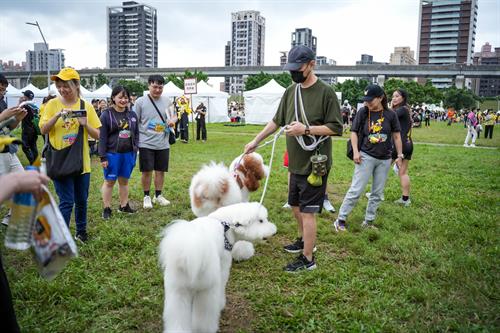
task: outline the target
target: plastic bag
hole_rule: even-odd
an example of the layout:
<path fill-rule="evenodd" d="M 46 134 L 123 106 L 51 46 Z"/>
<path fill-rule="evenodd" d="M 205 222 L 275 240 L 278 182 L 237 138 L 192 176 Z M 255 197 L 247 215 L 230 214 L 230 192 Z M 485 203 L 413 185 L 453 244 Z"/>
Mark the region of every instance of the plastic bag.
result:
<path fill-rule="evenodd" d="M 45 186 L 43 186 L 43 194 L 37 208 L 37 213 L 32 234 L 32 247 L 35 260 L 38 266 L 39 273 L 46 279 L 51 280 L 63 269 L 71 258 L 77 256 L 77 247 L 73 239 L 61 213 L 53 197 Z"/>

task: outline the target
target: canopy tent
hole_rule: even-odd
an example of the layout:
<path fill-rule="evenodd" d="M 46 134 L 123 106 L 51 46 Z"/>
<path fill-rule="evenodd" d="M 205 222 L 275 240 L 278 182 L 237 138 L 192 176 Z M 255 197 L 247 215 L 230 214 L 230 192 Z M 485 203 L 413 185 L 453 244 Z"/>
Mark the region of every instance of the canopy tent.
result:
<path fill-rule="evenodd" d="M 245 102 L 245 122 L 251 124 L 266 124 L 272 119 L 280 103 L 281 98 L 286 89 L 283 87 L 273 79 L 265 85 L 250 91 L 245 91 L 243 94 Z"/>
<path fill-rule="evenodd" d="M 32 84 L 30 83 L 25 87 L 19 90 L 22 92 L 27 91 L 25 90 L 30 90 L 34 93 L 35 97 L 42 97 L 42 98 L 46 96 L 47 95 L 43 95 L 42 90 L 41 90 Z"/>
<path fill-rule="evenodd" d="M 206 119 L 208 123 L 226 122 L 229 120 L 227 111 L 228 109 L 227 104 L 227 100 L 230 96 L 225 92 L 220 91 L 210 86 L 204 81 L 200 81 L 197 85 L 197 94 L 192 95 L 192 109 L 195 110 L 202 101 L 207 108 L 207 117 Z"/>
<path fill-rule="evenodd" d="M 12 107 L 17 105 L 20 97 L 22 96 L 22 92 L 18 89 L 13 86 L 9 83 L 6 93 L 4 97 L 8 107 Z"/>
<path fill-rule="evenodd" d="M 82 90 L 82 95 L 88 99 L 92 99 L 96 98 L 105 99 L 110 98 L 112 90 L 107 84 L 103 84 L 101 87 L 94 91 L 84 94 Z"/>

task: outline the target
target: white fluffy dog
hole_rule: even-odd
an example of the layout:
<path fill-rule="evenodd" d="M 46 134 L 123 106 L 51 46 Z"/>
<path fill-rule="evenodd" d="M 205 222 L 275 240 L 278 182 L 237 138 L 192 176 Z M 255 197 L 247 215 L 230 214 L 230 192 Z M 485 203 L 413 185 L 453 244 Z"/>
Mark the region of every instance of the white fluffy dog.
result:
<path fill-rule="evenodd" d="M 248 202 L 250 193 L 255 191 L 260 187 L 260 182 L 269 172 L 269 168 L 265 165 L 261 154 L 253 153 L 239 156 L 232 161 L 229 169 L 222 163 L 217 164 L 213 161 L 208 165 L 204 165 L 200 171 L 193 176 L 189 190 L 191 202 L 191 207 L 194 214 L 198 217 L 206 216 L 220 207 L 242 202 Z M 252 243 L 243 241 L 235 243 L 232 253 L 233 258 L 237 261 L 246 260 L 254 255 L 254 248 Z"/>
<path fill-rule="evenodd" d="M 240 203 L 220 208 L 208 216 L 199 218 L 192 221 L 176 221 L 165 228 L 159 250 L 160 256 L 160 263 L 164 272 L 165 300 L 163 317 L 164 323 L 164 332 L 216 332 L 218 328 L 220 313 L 225 306 L 225 287 L 229 277 L 232 260 L 230 250 L 231 246 L 238 240 L 254 241 L 266 239 L 276 233 L 276 226 L 268 221 L 266 208 L 255 202 L 250 203 Z"/>

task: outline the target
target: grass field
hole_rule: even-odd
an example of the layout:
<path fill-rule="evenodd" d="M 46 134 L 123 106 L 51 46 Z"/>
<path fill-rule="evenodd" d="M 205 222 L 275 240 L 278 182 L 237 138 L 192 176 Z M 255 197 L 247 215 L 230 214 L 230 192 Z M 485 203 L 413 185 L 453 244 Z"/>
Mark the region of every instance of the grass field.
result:
<path fill-rule="evenodd" d="M 416 144 L 410 171 L 412 182 L 412 207 L 403 208 L 391 203 L 400 196 L 399 181 L 391 171 L 376 222 L 379 230 L 361 230 L 367 199 L 362 198 L 348 220 L 350 231 L 342 235 L 333 233 L 330 225 L 337 215 L 324 212 L 318 216 L 317 270 L 298 274 L 284 274 L 281 268 L 294 257 L 282 251 L 282 246 L 296 237 L 296 226 L 290 212 L 281 208 L 286 199 L 286 170 L 281 166 L 284 143 L 282 137 L 278 142 L 268 190 L 264 203 L 269 210 L 270 218 L 278 227 L 278 234 L 266 243 L 256 246 L 256 256 L 245 262 L 234 264 L 227 289 L 228 301 L 221 320 L 221 332 L 380 332 L 426 332 L 430 331 L 495 332 L 500 331 L 500 253 L 499 249 L 500 193 L 500 128 L 496 129 L 493 140 L 478 139 L 477 144 L 495 149 L 463 148 L 465 129 L 457 124 L 432 123 L 430 129 L 420 128 L 413 131 L 414 141 L 434 144 Z M 108 222 L 100 218 L 102 207 L 100 196 L 102 173 L 97 159 L 94 160 L 89 201 L 89 243 L 79 248 L 79 254 L 54 281 L 48 282 L 39 277 L 30 253 L 0 248 L 13 293 L 18 320 L 24 332 L 158 332 L 162 330 L 163 280 L 157 261 L 158 236 L 163 227 L 173 219 L 193 219 L 187 191 L 191 177 L 203 164 L 211 160 L 230 162 L 262 127 L 258 126 L 230 127 L 210 124 L 207 143 L 176 144 L 171 151 L 171 168 L 166 178 L 165 194 L 172 202 L 171 206 L 146 211 L 142 210 L 142 192 L 139 172 L 135 169 L 131 183 L 131 203 L 140 210 L 133 216 L 114 215 Z M 334 164 L 327 189 L 337 210 L 351 182 L 353 163 L 345 157 L 345 139 L 336 138 L 333 145 Z M 259 151 L 268 161 L 272 149 L 268 146 Z M 259 201 L 261 192 L 257 191 L 251 198 Z M 118 202 L 115 190 L 114 213 Z"/>

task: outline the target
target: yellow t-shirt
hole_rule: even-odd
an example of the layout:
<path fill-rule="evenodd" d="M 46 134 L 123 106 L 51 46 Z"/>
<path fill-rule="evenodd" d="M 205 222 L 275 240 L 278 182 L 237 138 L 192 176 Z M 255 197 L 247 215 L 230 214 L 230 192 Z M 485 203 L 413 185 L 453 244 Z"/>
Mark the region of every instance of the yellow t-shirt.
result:
<path fill-rule="evenodd" d="M 49 140 L 53 147 L 57 149 L 62 149 L 71 145 L 77 137 L 79 127 L 79 123 L 76 118 L 68 119 L 65 122 L 60 116 L 55 124 L 49 132 Z M 80 99 L 70 107 L 64 105 L 59 98 L 54 98 L 47 103 L 41 116 L 39 124 L 40 128 L 44 126 L 55 114 L 63 109 L 80 110 Z M 87 139 L 88 135 L 87 129 L 84 127 L 83 140 L 83 173 L 90 173 L 91 171 L 90 159 L 88 141 Z M 93 106 L 89 103 L 85 102 L 85 108 L 87 112 L 87 121 L 89 126 L 96 129 L 101 127 L 101 122 L 97 115 Z"/>

